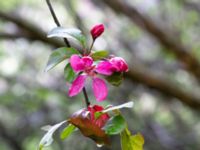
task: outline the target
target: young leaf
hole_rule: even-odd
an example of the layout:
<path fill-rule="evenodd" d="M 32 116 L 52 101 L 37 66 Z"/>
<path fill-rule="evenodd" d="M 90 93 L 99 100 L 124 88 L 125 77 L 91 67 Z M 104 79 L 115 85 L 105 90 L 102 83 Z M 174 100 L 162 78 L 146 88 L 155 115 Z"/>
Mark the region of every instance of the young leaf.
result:
<path fill-rule="evenodd" d="M 103 129 L 96 124 L 92 120 L 88 118 L 88 111 L 85 111 L 85 108 L 74 113 L 70 119 L 67 121 L 72 124 L 78 128 L 80 128 L 79 129 L 83 135 L 90 138 L 96 142 L 96 144 L 101 145 L 110 145 L 110 141 L 108 136 Z"/>
<path fill-rule="evenodd" d="M 102 128 L 104 129 L 106 134 L 111 135 L 115 135 L 120 133 L 125 129 L 126 125 L 125 119 L 120 115 L 116 115 L 109 119 L 105 126 Z"/>
<path fill-rule="evenodd" d="M 142 135 L 140 133 L 136 133 L 138 134 L 131 136 L 131 140 L 133 144 L 134 150 L 143 150 L 144 139 Z"/>
<path fill-rule="evenodd" d="M 51 145 L 51 144 L 53 141 L 53 137 L 52 137 L 55 131 L 61 126 L 65 123 L 66 123 L 66 121 L 62 121 L 64 122 L 61 122 L 52 126 L 45 135 L 44 135 L 39 144 L 39 150 L 42 150 L 43 147 L 47 147 L 47 146 Z"/>
<path fill-rule="evenodd" d="M 72 48 L 60 47 L 62 48 L 59 48 L 53 51 L 50 56 L 48 60 L 48 62 L 45 68 L 45 71 L 48 71 L 64 60 L 68 58 L 73 54 L 77 54 L 79 53 L 76 49 Z"/>
<path fill-rule="evenodd" d="M 123 78 L 123 74 L 121 73 L 116 72 L 114 73 L 110 76 L 106 77 L 106 80 L 111 84 L 115 86 L 119 86 L 121 83 Z"/>
<path fill-rule="evenodd" d="M 54 37 L 61 37 L 70 38 L 74 40 L 79 42 L 84 48 L 86 44 L 86 39 L 84 35 L 82 35 L 81 31 L 79 29 L 73 28 L 68 28 L 68 29 L 61 27 L 57 27 L 53 29 L 48 33 L 48 36 L 49 38 Z"/>
<path fill-rule="evenodd" d="M 134 104 L 133 102 L 129 102 L 116 106 L 112 106 L 102 111 L 102 113 L 107 113 L 107 112 L 119 109 L 124 108 L 132 108 Z"/>
<path fill-rule="evenodd" d="M 120 135 L 121 137 L 121 144 L 122 150 L 143 150 L 144 139 L 143 136 L 139 133 L 135 135 L 131 135 L 130 131 L 129 131 L 127 127 Z"/>
<path fill-rule="evenodd" d="M 91 54 L 91 56 L 93 59 L 94 60 L 99 60 L 104 58 L 108 56 L 109 52 L 108 54 L 108 51 L 104 50 L 100 50 L 102 51 L 97 51 Z"/>
<path fill-rule="evenodd" d="M 71 66 L 69 62 L 64 69 L 64 77 L 66 81 L 71 83 L 74 79 L 75 79 L 76 75 Z"/>
<path fill-rule="evenodd" d="M 69 124 L 62 132 L 60 136 L 61 139 L 64 140 L 70 136 L 73 132 L 74 130 L 75 132 L 76 127 L 74 125 L 70 124 Z"/>

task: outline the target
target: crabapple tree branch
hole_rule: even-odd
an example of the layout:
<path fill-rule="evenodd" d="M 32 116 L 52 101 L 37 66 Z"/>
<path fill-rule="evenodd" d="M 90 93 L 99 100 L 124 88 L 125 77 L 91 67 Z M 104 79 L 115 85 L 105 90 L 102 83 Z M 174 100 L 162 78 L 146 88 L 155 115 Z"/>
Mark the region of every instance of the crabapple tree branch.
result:
<path fill-rule="evenodd" d="M 189 52 L 191 52 L 190 48 L 187 47 L 181 43 L 179 39 L 178 39 L 172 34 L 171 34 L 153 22 L 146 15 L 142 14 L 136 9 L 132 6 L 128 5 L 127 3 L 123 2 L 120 0 L 104 0 L 102 1 L 113 10 L 118 13 L 122 14 L 126 16 L 140 28 L 146 31 L 152 35 L 166 48 L 165 50 L 169 51 L 175 54 L 177 58 L 180 62 L 185 65 L 185 69 L 195 76 L 198 81 L 200 81 L 200 64 L 196 57 L 193 57 L 195 56 Z"/>
<path fill-rule="evenodd" d="M 57 17 L 51 4 L 50 0 L 46 0 L 48 7 L 55 22 L 58 27 L 60 27 L 61 26 Z M 87 88 L 83 87 L 83 93 L 85 100 L 86 106 L 87 108 L 90 104 L 89 99 L 87 94 L 86 89 Z M 71 46 L 68 40 L 66 39 L 68 38 L 63 38 L 65 43 L 67 47 L 71 47 Z"/>
<path fill-rule="evenodd" d="M 138 82 L 155 89 L 159 91 L 172 97 L 174 97 L 178 100 L 189 106 L 193 109 L 197 109 L 200 110 L 200 97 L 194 95 L 197 95 L 193 92 L 187 91 L 187 92 L 180 87 L 174 85 L 176 84 L 171 81 L 164 81 L 165 79 L 158 77 L 153 74 L 148 70 L 145 68 L 141 67 L 139 68 L 134 66 L 134 69 L 131 65 L 130 67 L 130 71 L 126 74 L 128 78 L 129 79 L 134 82 Z M 29 21 L 22 18 L 18 15 L 13 16 L 11 14 L 0 11 L 0 18 L 5 20 L 10 21 L 17 25 L 19 29 L 25 31 L 30 37 L 34 37 L 30 40 L 38 40 L 44 42 L 44 43 L 52 45 L 56 47 L 60 47 L 63 46 L 63 43 L 58 41 L 54 39 L 47 39 L 46 37 L 47 33 L 46 33 L 38 27 L 34 25 L 30 22 Z M 26 36 L 23 38 L 27 38 Z"/>

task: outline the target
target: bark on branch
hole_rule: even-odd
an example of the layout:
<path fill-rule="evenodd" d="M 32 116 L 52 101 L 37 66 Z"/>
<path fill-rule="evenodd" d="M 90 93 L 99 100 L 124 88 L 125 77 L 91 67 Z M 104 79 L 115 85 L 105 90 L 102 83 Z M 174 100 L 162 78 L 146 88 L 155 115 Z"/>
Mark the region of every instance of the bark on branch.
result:
<path fill-rule="evenodd" d="M 122 1 L 123 0 L 103 0 L 104 3 L 116 12 L 122 14 L 126 16 L 137 25 L 142 29 L 146 30 L 148 32 L 152 35 L 167 49 L 164 50 L 167 50 L 175 54 L 178 59 L 184 64 L 186 69 L 197 78 L 198 81 L 200 81 L 200 64 L 198 60 L 190 53 L 191 51 L 190 49 L 185 46 L 177 39 L 175 35 L 172 35 L 153 22 L 146 16 L 145 15 L 140 13 L 138 10 Z"/>
<path fill-rule="evenodd" d="M 8 144 L 13 150 L 23 150 L 22 144 L 17 137 L 18 136 L 14 136 L 10 134 L 2 123 L 0 121 L 0 135 Z"/>
<path fill-rule="evenodd" d="M 129 72 L 126 74 L 128 78 L 134 82 L 136 82 L 135 81 L 143 84 L 147 86 L 155 89 L 163 93 L 164 94 L 175 97 L 176 98 L 183 103 L 192 108 L 198 110 L 200 110 L 200 98 L 196 93 L 192 93 L 187 91 L 180 87 L 179 87 L 174 83 L 162 77 L 158 76 L 154 74 L 149 70 L 143 67 L 139 67 L 139 65 L 137 66 L 129 66 L 130 68 Z"/>
<path fill-rule="evenodd" d="M 52 45 L 55 46 L 60 47 L 61 45 L 64 46 L 64 43 L 61 42 L 56 40 L 47 38 L 47 33 L 46 33 L 38 27 L 30 22 L 22 18 L 18 15 L 11 14 L 2 12 L 1 10 L 0 12 L 0 18 L 4 20 L 12 22 L 18 26 L 20 30 L 21 29 L 24 33 L 25 31 L 26 36 L 28 35 L 30 39 L 35 40 L 39 40 Z"/>
<path fill-rule="evenodd" d="M 195 109 L 200 110 L 200 97 L 196 96 L 194 93 L 185 91 L 181 87 L 177 87 L 172 81 L 165 81 L 167 80 L 160 77 L 158 77 L 153 74 L 148 70 L 146 68 L 133 66 L 135 67 L 133 69 L 130 65 L 130 70 L 127 74 L 127 77 L 134 82 L 136 81 L 141 83 L 149 87 L 152 87 L 161 92 L 175 98 L 180 101 L 192 108 Z M 26 20 L 23 19 L 19 17 L 12 18 L 9 14 L 3 13 L 0 11 L 0 18 L 2 18 L 6 20 L 11 21 L 17 25 L 22 29 L 23 29 L 29 34 L 36 38 L 35 39 L 35 40 L 39 40 L 43 42 L 48 43 L 52 45 L 57 46 L 59 46 L 57 47 L 64 46 L 53 39 L 50 40 L 46 38 L 46 33 Z M 37 28 L 37 33 L 32 31 L 36 30 Z"/>

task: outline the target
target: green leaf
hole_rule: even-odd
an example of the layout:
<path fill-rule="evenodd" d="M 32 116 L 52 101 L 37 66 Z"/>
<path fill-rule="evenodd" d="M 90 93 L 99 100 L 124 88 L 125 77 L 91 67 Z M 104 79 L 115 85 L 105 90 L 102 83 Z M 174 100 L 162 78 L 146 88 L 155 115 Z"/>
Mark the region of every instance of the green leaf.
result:
<path fill-rule="evenodd" d="M 134 150 L 143 150 L 144 139 L 142 135 L 140 133 L 136 133 L 138 134 L 131 136 L 131 140 L 133 144 Z"/>
<path fill-rule="evenodd" d="M 106 77 L 106 80 L 111 84 L 115 86 L 119 86 L 121 84 L 123 77 L 123 73 L 119 73 L 118 72 L 114 73 L 110 76 Z"/>
<path fill-rule="evenodd" d="M 108 51 L 104 50 L 100 50 L 102 51 L 97 51 L 91 54 L 91 56 L 93 59 L 94 60 L 99 60 L 104 58 L 108 56 L 109 52 L 108 54 Z"/>
<path fill-rule="evenodd" d="M 52 137 L 55 131 L 61 126 L 65 123 L 67 122 L 65 121 L 63 121 L 59 123 L 54 125 L 55 126 L 50 126 L 52 127 L 48 126 L 50 127 L 47 133 L 44 135 L 39 144 L 39 150 L 42 150 L 44 146 L 45 147 L 46 147 L 52 144 L 53 140 L 53 137 Z"/>
<path fill-rule="evenodd" d="M 61 37 L 70 38 L 78 42 L 84 47 L 86 46 L 86 37 L 82 34 L 80 30 L 75 28 L 68 28 L 68 29 L 61 27 L 57 27 L 53 29 L 48 33 L 48 37 L 50 38 L 53 37 Z"/>
<path fill-rule="evenodd" d="M 104 129 L 106 134 L 113 135 L 121 133 L 125 128 L 126 127 L 126 123 L 124 118 L 120 115 L 116 115 L 116 116 L 111 117 L 103 128 Z"/>
<path fill-rule="evenodd" d="M 64 77 L 66 81 L 71 83 L 74 79 L 75 79 L 76 75 L 71 66 L 69 62 L 64 69 Z"/>
<path fill-rule="evenodd" d="M 62 48 L 59 48 L 53 51 L 50 56 L 48 60 L 47 64 L 45 68 L 45 71 L 48 71 L 64 60 L 71 57 L 71 55 L 75 54 L 79 54 L 79 53 L 76 49 L 72 48 L 60 47 Z"/>
<path fill-rule="evenodd" d="M 61 139 L 64 140 L 67 138 L 75 131 L 76 127 L 74 125 L 70 124 L 62 131 L 62 132 L 60 136 Z"/>
<path fill-rule="evenodd" d="M 122 131 L 120 135 L 121 137 L 121 144 L 122 150 L 143 150 L 144 139 L 142 135 L 139 133 L 135 135 L 131 135 L 131 134 L 127 127 L 126 127 L 124 131 L 123 132 Z"/>

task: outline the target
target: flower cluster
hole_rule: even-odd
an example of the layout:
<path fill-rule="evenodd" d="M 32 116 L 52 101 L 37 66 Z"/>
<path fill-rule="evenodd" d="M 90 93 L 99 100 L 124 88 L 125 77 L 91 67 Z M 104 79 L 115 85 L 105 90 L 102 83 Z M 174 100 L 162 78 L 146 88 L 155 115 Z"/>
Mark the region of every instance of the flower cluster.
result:
<path fill-rule="evenodd" d="M 105 58 L 99 61 L 95 62 L 91 56 L 89 54 L 85 56 L 80 56 L 76 54 L 75 54 L 71 56 L 69 61 L 72 68 L 78 75 L 74 81 L 73 81 L 68 93 L 70 97 L 71 96 L 74 96 L 81 92 L 83 88 L 85 85 L 86 79 L 88 78 L 92 79 L 92 89 L 95 97 L 97 101 L 100 101 L 105 100 L 108 94 L 108 90 L 104 79 L 101 78 L 97 75 L 111 76 L 113 73 L 118 72 L 122 73 L 123 72 L 127 72 L 128 70 L 128 66 L 124 59 L 120 57 L 117 57 Z M 93 29 L 92 27 L 91 33 L 92 37 L 94 40 L 102 34 L 104 30 L 104 27 L 101 23 L 100 25 L 96 25 Z"/>
<path fill-rule="evenodd" d="M 92 88 L 95 96 L 98 101 L 101 101 L 106 99 L 108 92 L 107 87 L 104 80 L 99 77 L 98 78 L 98 74 L 108 76 L 112 75 L 115 72 L 124 72 L 128 71 L 128 68 L 126 63 L 122 58 L 118 57 L 113 57 L 113 58 L 100 61 L 96 66 L 91 56 L 84 56 L 82 57 L 78 55 L 72 55 L 70 59 L 70 62 L 71 66 L 73 69 L 78 75 L 76 79 L 73 82 L 69 90 L 69 96 L 73 96 L 76 95 L 81 92 L 85 84 L 86 79 L 89 77 L 92 79 Z"/>
<path fill-rule="evenodd" d="M 108 94 L 108 89 L 106 83 L 106 81 L 115 86 L 118 86 L 121 82 L 123 77 L 123 73 L 128 71 L 128 66 L 124 59 L 120 57 L 116 57 L 112 55 L 108 55 L 108 52 L 103 50 L 101 51 L 92 51 L 93 46 L 97 38 L 103 34 L 104 30 L 104 24 L 100 24 L 93 27 L 90 32 L 92 38 L 92 42 L 90 48 L 86 48 L 86 37 L 82 34 L 80 30 L 72 28 L 70 29 L 66 29 L 62 27 L 57 27 L 50 31 L 47 37 L 59 37 L 63 38 L 72 39 L 79 44 L 83 48 L 78 50 L 72 46 L 59 48 L 52 52 L 50 56 L 45 70 L 47 71 L 51 69 L 64 60 L 68 59 L 67 63 L 64 70 L 64 75 L 67 83 L 71 83 L 68 93 L 70 97 L 74 96 L 78 94 L 83 90 L 87 107 L 80 110 L 76 112 L 68 119 L 52 126 L 43 128 L 48 131 L 47 132 L 40 141 L 39 145 L 39 149 L 42 150 L 42 148 L 50 145 L 53 141 L 53 136 L 54 132 L 64 124 L 68 122 L 68 126 L 62 131 L 61 135 L 61 139 L 65 139 L 78 128 L 84 136 L 88 137 L 95 141 L 98 146 L 106 145 L 110 145 L 109 136 L 113 135 L 120 134 L 122 142 L 122 150 L 133 150 L 134 144 L 134 139 L 132 139 L 136 137 L 131 135 L 128 129 L 127 124 L 119 109 L 124 108 L 132 108 L 133 102 L 126 103 L 116 106 L 109 105 L 105 108 L 99 105 L 91 105 L 89 101 L 85 87 L 87 80 L 92 80 L 92 90 L 97 101 L 102 101 L 106 99 Z M 136 141 L 139 139 L 141 149 L 144 142 L 142 135 L 138 135 Z M 136 146 L 138 147 L 138 143 Z"/>

